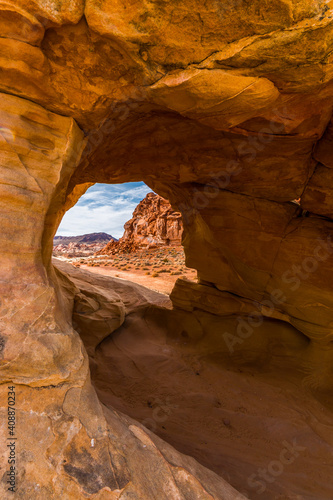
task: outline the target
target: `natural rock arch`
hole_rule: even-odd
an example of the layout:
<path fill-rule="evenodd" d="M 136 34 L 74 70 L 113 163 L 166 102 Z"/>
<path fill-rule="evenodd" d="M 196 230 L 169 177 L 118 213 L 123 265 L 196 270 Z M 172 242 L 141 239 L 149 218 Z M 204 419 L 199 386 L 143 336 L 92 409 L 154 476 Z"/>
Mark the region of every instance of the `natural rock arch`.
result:
<path fill-rule="evenodd" d="M 92 182 L 119 182 L 143 180 L 182 211 L 185 226 L 184 243 L 188 264 L 198 270 L 199 285 L 178 282 L 172 295 L 176 315 L 183 314 L 185 325 L 191 315 L 211 332 L 231 331 L 231 336 L 218 341 L 254 365 L 269 351 L 267 339 L 276 341 L 290 371 L 293 358 L 298 376 L 323 404 L 322 417 L 331 426 L 332 300 L 332 147 L 331 10 L 325 2 L 272 0 L 263 6 L 260 1 L 242 2 L 225 7 L 215 0 L 202 5 L 189 0 L 181 7 L 175 2 L 136 2 L 131 6 L 103 1 L 48 2 L 16 0 L 0 5 L 2 58 L 0 86 L 1 208 L 1 364 L 2 423 L 7 415 L 6 401 L 8 382 L 16 386 L 20 433 L 18 495 L 23 498 L 156 498 L 187 498 L 243 498 L 227 482 L 172 449 L 117 412 L 104 412 L 90 384 L 87 353 L 72 326 L 72 284 L 65 278 L 57 278 L 51 263 L 52 238 L 65 210 L 69 208 Z M 312 427 L 332 445 L 331 433 L 310 419 Z M 324 498 L 331 497 L 328 483 L 315 490 Z M 9 497 L 4 471 L 1 487 L 3 499 Z M 280 326 L 282 344 L 272 324 Z M 255 330 L 251 335 L 238 318 Z M 8 437 L 4 427 L 2 444 Z M 300 207 L 291 201 L 300 198 Z"/>

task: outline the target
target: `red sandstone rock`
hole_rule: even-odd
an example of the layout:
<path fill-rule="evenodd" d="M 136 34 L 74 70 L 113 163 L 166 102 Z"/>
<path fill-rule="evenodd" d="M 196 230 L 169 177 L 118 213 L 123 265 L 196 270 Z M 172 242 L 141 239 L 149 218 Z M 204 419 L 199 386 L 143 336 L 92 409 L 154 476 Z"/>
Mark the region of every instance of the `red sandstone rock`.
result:
<path fill-rule="evenodd" d="M 183 228 L 181 213 L 175 211 L 167 200 L 154 193 L 148 193 L 144 199 L 140 202 L 134 211 L 132 219 L 125 223 L 124 227 L 125 229 L 123 237 L 118 241 L 111 241 L 102 249 L 96 253 L 96 255 L 113 254 L 121 252 L 130 252 L 135 251 L 141 248 L 153 248 L 159 246 L 179 246 L 181 243 Z"/>

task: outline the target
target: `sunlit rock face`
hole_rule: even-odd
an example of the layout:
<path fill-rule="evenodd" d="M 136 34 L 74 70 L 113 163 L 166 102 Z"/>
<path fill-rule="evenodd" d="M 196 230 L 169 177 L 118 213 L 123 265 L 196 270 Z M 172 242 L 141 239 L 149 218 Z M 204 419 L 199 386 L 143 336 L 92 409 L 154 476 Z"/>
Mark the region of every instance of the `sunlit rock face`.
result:
<path fill-rule="evenodd" d="M 119 241 L 111 241 L 96 253 L 96 255 L 112 255 L 124 252 L 128 253 L 143 249 L 171 246 L 180 246 L 182 238 L 183 228 L 181 213 L 173 210 L 169 201 L 154 193 L 148 193 L 144 199 L 140 201 L 134 211 L 130 220 L 125 223 L 124 228 L 124 233 Z"/>
<path fill-rule="evenodd" d="M 159 245 L 180 245 L 183 228 L 182 223 L 181 214 L 173 210 L 168 201 L 159 196 L 154 193 L 148 193 L 145 197 L 134 210 L 132 219 L 125 223 L 124 239 L 130 238 L 140 246 Z"/>
<path fill-rule="evenodd" d="M 8 382 L 16 384 L 19 452 L 17 495 L 23 498 L 194 498 L 239 499 L 243 497 L 224 480 L 171 448 L 136 424 L 109 409 L 104 411 L 90 383 L 87 354 L 74 327 L 79 330 L 91 357 L 99 331 L 110 337 L 126 320 L 126 302 L 101 290 L 93 292 L 87 284 L 80 286 L 51 267 L 52 240 L 62 217 L 92 183 L 143 181 L 182 213 L 184 229 L 183 240 L 188 266 L 198 269 L 199 284 L 178 281 L 172 295 L 175 315 L 196 331 L 206 337 L 211 362 L 232 370 L 270 370 L 276 387 L 288 391 L 282 380 L 296 370 L 310 402 L 322 404 L 325 427 L 318 430 L 317 457 L 331 448 L 333 294 L 332 289 L 332 94 L 333 2 L 308 0 L 236 2 L 158 1 L 123 2 L 117 1 L 9 1 L 0 3 L 0 100 L 1 336 L 2 466 L 1 498 L 11 498 L 6 483 L 6 426 Z M 313 490 L 301 490 L 291 478 L 284 498 L 333 498 L 328 484 L 313 486 Z M 257 488 L 248 485 L 251 468 L 244 467 L 237 480 L 230 474 L 230 482 L 253 498 L 261 498 Z M 170 307 L 162 306 L 154 316 L 156 327 L 175 324 L 164 318 Z M 216 335 L 225 344 L 227 356 L 212 355 Z M 281 494 L 278 478 L 270 483 L 269 499 Z M 297 418 L 311 420 L 312 410 L 300 405 Z M 313 462 L 312 474 L 319 476 L 320 463 Z M 253 431 L 248 447 L 255 447 L 257 433 Z M 194 344 L 193 349 L 198 357 L 204 345 Z M 270 442 L 271 425 L 262 431 Z M 252 466 L 261 463 L 254 452 Z M 225 469 L 231 463 L 225 450 Z M 83 320 L 84 312 L 91 316 L 91 322 Z"/>

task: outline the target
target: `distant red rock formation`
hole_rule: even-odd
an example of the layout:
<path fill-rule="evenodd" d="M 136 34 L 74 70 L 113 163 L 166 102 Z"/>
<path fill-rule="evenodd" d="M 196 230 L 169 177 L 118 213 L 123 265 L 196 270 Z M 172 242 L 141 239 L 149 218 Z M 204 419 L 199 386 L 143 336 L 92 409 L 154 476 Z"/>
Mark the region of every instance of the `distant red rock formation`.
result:
<path fill-rule="evenodd" d="M 123 237 L 118 241 L 111 241 L 101 250 L 95 253 L 96 255 L 111 254 L 115 254 L 119 252 L 130 252 L 135 251 L 141 248 L 152 248 L 160 246 L 180 246 L 183 229 L 183 226 L 180 212 L 174 211 L 168 201 L 158 195 L 151 192 L 140 202 L 134 211 L 132 219 L 125 223 L 124 228 L 125 229 Z"/>

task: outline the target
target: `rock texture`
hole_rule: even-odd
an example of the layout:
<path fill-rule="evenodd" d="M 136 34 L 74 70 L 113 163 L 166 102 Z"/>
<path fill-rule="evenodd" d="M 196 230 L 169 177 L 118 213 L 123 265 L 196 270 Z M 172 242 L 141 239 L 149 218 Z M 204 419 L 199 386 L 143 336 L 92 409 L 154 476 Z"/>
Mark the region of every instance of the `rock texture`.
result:
<path fill-rule="evenodd" d="M 78 296 L 75 302 L 73 319 L 89 354 L 93 382 L 100 400 L 109 408 L 115 408 L 137 420 L 182 452 L 195 457 L 198 461 L 224 478 L 251 499 L 319 498 L 328 500 L 333 496 L 331 450 L 333 439 L 326 410 L 322 403 L 314 400 L 303 381 L 310 374 L 311 358 L 308 342 L 296 329 L 280 320 L 268 319 L 266 324 L 259 325 L 245 344 L 235 343 L 232 359 L 224 338 L 219 329 L 221 325 L 218 316 L 210 315 L 197 308 L 188 313 L 171 307 L 171 301 L 162 295 L 124 280 L 93 275 L 56 261 L 57 268 L 67 275 L 83 293 L 89 288 L 101 305 L 99 310 L 90 309 L 87 322 L 85 301 Z M 111 293 L 116 294 L 112 300 L 108 299 L 108 319 L 122 322 L 121 327 L 112 333 L 112 327 L 100 323 L 100 315 L 105 308 L 98 296 Z M 230 316 L 222 323 L 227 332 L 237 329 L 237 316 Z M 207 302 L 214 304 L 212 291 L 208 289 Z M 289 451 L 294 442 L 297 448 L 294 457 Z M 279 464 L 281 453 L 287 457 Z M 119 303 L 123 304 L 124 310 L 117 310 Z"/>
<path fill-rule="evenodd" d="M 111 295 L 78 287 L 55 272 L 51 262 L 53 239 L 62 217 L 92 183 L 144 182 L 182 214 L 187 265 L 198 270 L 199 284 L 179 281 L 171 295 L 177 327 L 161 313 L 153 317 L 152 330 L 165 327 L 176 343 L 186 342 L 186 335 L 199 335 L 188 347 L 199 357 L 207 351 L 215 367 L 227 360 L 228 369 L 236 370 L 258 412 L 254 416 L 265 442 L 256 460 L 256 434 L 248 427 L 242 434 L 242 393 L 234 391 L 236 420 L 225 427 L 247 443 L 249 467 L 241 467 L 242 453 L 232 462 L 233 445 L 224 444 L 225 462 L 240 470 L 235 489 L 248 492 L 249 497 L 329 500 L 333 495 L 324 470 L 332 450 L 332 345 L 333 331 L 332 254 L 332 190 L 333 4 L 326 0 L 262 0 L 230 2 L 183 0 L 126 2 L 85 0 L 8 0 L 0 3 L 0 254 L 0 294 L 1 498 L 13 498 L 6 485 L 7 447 L 8 385 L 17 387 L 18 457 L 17 498 L 57 498 L 238 499 L 243 497 L 223 479 L 182 455 L 124 416 L 102 407 L 90 382 L 87 351 L 73 325 L 73 299 L 82 293 L 82 312 L 100 311 L 101 324 Z M 314 480 L 301 486 L 302 462 L 294 461 L 295 475 L 286 483 L 287 464 L 275 465 L 284 441 L 308 437 L 309 425 L 327 445 L 309 440 L 319 459 L 310 461 Z M 292 425 L 285 427 L 273 417 L 261 425 L 271 390 L 257 391 L 254 372 L 265 378 L 267 372 Z M 265 482 L 266 494 L 248 484 L 256 465 L 273 472 Z M 305 395 L 291 414 L 290 385 L 304 388 Z M 120 325 L 119 319 L 107 320 L 103 334 Z M 129 335 L 136 335 L 136 320 L 128 319 Z M 200 422 L 203 430 L 211 412 Z M 122 406 L 128 412 L 127 395 Z M 97 340 L 93 332 L 89 347 Z M 186 378 L 181 381 L 186 394 Z M 300 198 L 299 206 L 290 202 Z"/>
<path fill-rule="evenodd" d="M 118 241 L 111 241 L 95 255 L 101 255 L 116 254 L 120 252 L 132 252 L 142 248 L 154 248 L 160 246 L 177 246 L 181 245 L 181 241 L 183 228 L 181 213 L 174 211 L 168 201 L 156 194 L 152 193 L 148 193 L 144 199 L 140 202 L 134 211 L 132 219 L 125 223 L 124 228 L 125 229 L 123 237 Z"/>
<path fill-rule="evenodd" d="M 223 479 L 201 466 L 194 459 L 182 455 L 132 419 L 116 412 L 110 406 L 110 410 L 103 409 L 106 422 L 100 419 L 112 439 L 107 450 L 104 443 L 96 440 L 96 444 L 85 443 L 80 436 L 75 436 L 68 448 L 62 452 L 65 472 L 71 477 L 77 480 L 83 488 L 82 494 L 102 492 L 106 498 L 120 498 L 126 496 L 136 498 L 158 498 L 154 492 L 158 491 L 158 497 L 166 500 L 170 498 L 189 498 L 243 499 L 243 495 L 239 494 Z M 92 277 L 91 273 L 73 268 L 71 265 L 56 261 L 56 272 L 63 296 L 72 305 L 73 315 L 73 325 L 80 334 L 93 364 L 98 346 L 123 324 L 126 316 L 137 310 L 142 310 L 153 305 L 163 310 L 170 308 L 170 300 L 162 294 L 158 294 L 138 285 L 115 279 L 102 277 Z M 68 412 L 71 404 L 77 405 L 80 401 L 81 393 L 74 390 L 68 400 Z M 86 472 L 98 481 L 97 487 L 88 476 L 82 484 L 82 476 Z M 82 417 L 87 425 L 91 425 L 89 415 Z M 95 395 L 96 410 L 101 406 Z M 90 449 L 88 454 L 85 450 L 88 445 Z M 96 446 L 97 450 L 90 450 Z"/>

